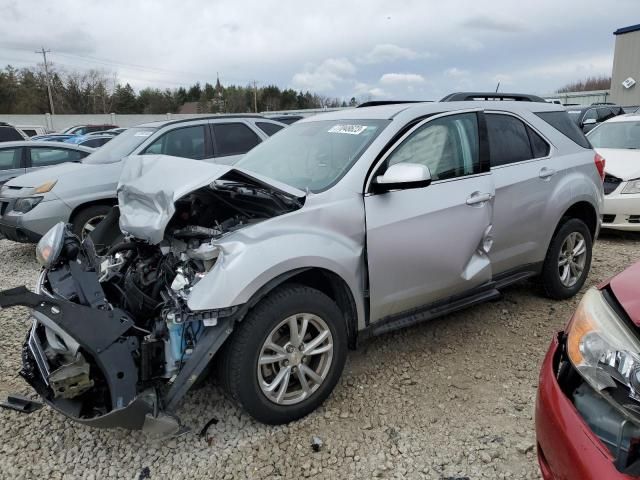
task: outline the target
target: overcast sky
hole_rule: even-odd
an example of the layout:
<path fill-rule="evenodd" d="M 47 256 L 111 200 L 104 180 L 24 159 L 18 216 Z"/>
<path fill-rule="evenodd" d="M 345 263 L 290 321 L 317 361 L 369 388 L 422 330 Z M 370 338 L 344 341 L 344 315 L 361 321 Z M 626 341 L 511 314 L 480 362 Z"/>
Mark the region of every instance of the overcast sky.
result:
<path fill-rule="evenodd" d="M 117 73 L 120 83 L 130 82 L 136 89 L 147 86 L 171 88 L 196 82 L 214 82 L 217 71 L 223 84 L 257 82 L 261 85 L 274 84 L 338 97 L 436 99 L 454 90 L 494 90 L 500 81 L 502 91 L 518 91 L 544 94 L 569 82 L 593 75 L 611 75 L 615 29 L 640 22 L 640 0 L 482 0 L 386 0 L 305 2 L 301 0 L 256 0 L 108 1 L 98 2 L 59 0 L 52 2 L 25 0 L 0 0 L 0 63 L 22 67 L 42 62 L 34 50 L 43 46 L 51 50 L 50 59 L 59 69 L 74 70 L 98 68 Z"/>

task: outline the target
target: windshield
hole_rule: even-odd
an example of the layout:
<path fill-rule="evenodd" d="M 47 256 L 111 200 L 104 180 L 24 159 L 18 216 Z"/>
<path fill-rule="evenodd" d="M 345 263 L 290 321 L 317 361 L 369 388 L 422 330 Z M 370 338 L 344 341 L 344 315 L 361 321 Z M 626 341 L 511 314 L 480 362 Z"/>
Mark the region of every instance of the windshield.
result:
<path fill-rule="evenodd" d="M 133 152 L 137 147 L 154 133 L 158 129 L 149 127 L 134 127 L 126 130 L 119 135 L 115 137 L 98 150 L 86 157 L 82 162 L 89 164 L 99 164 L 114 163 L 119 161 Z"/>
<path fill-rule="evenodd" d="M 597 128 L 591 131 L 587 136 L 589 140 L 595 148 L 637 149 L 640 149 L 640 121 L 624 121 L 620 122 L 603 123 Z"/>
<path fill-rule="evenodd" d="M 297 123 L 279 132 L 269 139 L 252 150 L 235 164 L 239 167 L 266 176 L 299 189 L 317 192 L 325 190 L 337 182 L 351 167 L 368 146 L 390 121 L 384 120 L 338 120 Z"/>
<path fill-rule="evenodd" d="M 581 111 L 579 110 L 570 110 L 567 112 L 572 121 L 573 120 L 577 125 L 579 122 L 579 120 L 581 115 Z"/>

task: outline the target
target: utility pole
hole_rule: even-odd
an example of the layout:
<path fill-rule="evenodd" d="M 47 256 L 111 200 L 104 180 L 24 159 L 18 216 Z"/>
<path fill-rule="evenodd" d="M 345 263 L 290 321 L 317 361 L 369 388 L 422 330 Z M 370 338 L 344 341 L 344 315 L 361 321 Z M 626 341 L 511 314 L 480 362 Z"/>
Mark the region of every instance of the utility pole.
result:
<path fill-rule="evenodd" d="M 257 113 L 258 113 L 257 102 L 257 82 L 254 80 L 253 84 L 254 88 L 254 112 Z"/>
<path fill-rule="evenodd" d="M 51 88 L 51 84 L 49 75 L 48 66 L 46 55 L 48 53 L 50 53 L 50 50 L 46 50 L 42 46 L 40 51 L 35 51 L 35 53 L 42 54 L 43 56 L 45 72 L 47 86 L 50 108 L 52 116 L 55 114 L 54 110 L 54 106 Z"/>

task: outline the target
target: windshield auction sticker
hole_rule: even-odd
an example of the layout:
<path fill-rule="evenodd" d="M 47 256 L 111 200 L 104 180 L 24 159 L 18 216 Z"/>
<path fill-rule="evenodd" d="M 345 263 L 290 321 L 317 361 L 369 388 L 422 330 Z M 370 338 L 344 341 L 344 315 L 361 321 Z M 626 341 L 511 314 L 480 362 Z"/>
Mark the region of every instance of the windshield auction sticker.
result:
<path fill-rule="evenodd" d="M 329 129 L 327 133 L 337 133 L 354 135 L 358 135 L 366 130 L 367 126 L 357 125 L 335 125 Z"/>
<path fill-rule="evenodd" d="M 153 131 L 139 131 L 141 132 L 137 132 L 133 135 L 136 137 L 148 137 L 152 135 Z"/>

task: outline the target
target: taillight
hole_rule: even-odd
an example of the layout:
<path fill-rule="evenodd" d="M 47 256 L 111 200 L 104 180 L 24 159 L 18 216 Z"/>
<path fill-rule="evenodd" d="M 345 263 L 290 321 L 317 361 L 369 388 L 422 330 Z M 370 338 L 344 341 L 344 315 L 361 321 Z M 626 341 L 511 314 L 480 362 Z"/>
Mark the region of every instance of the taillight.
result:
<path fill-rule="evenodd" d="M 596 152 L 594 159 L 595 164 L 602 181 L 604 181 L 605 175 L 605 160 L 602 156 L 597 153 Z"/>

